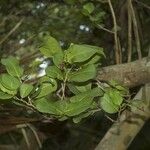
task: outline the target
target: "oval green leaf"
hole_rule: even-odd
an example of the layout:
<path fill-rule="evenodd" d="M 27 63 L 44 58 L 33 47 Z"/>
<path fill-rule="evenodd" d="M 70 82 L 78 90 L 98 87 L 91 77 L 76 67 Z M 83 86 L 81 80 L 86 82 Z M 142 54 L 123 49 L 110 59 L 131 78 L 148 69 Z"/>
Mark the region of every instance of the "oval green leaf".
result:
<path fill-rule="evenodd" d="M 84 66 L 83 68 L 78 71 L 71 73 L 68 75 L 68 81 L 73 82 L 83 82 L 87 81 L 91 79 L 94 79 L 96 76 L 96 69 L 95 65 L 91 64 L 91 65 Z"/>
<path fill-rule="evenodd" d="M 22 69 L 19 65 L 19 61 L 14 57 L 11 56 L 5 59 L 2 59 L 1 62 L 5 67 L 8 73 L 13 76 L 17 77 L 21 77 L 23 74 L 23 67 Z"/>
<path fill-rule="evenodd" d="M 20 82 L 18 79 L 8 74 L 2 74 L 0 77 L 0 81 L 3 86 L 8 89 L 14 91 L 12 90 L 17 90 L 19 87 L 21 83 Z"/>
<path fill-rule="evenodd" d="M 27 97 L 31 92 L 33 90 L 33 86 L 29 84 L 23 83 L 20 87 L 20 96 L 23 98 Z"/>

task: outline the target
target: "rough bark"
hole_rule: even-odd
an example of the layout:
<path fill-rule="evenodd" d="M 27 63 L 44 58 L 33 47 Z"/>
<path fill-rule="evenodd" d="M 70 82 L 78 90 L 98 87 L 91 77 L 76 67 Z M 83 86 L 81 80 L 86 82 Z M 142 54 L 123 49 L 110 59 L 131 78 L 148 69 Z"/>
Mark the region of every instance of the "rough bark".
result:
<path fill-rule="evenodd" d="M 97 79 L 99 80 L 106 81 L 115 80 L 122 84 L 123 85 L 130 88 L 131 87 L 133 87 L 148 83 L 150 82 L 150 61 L 148 61 L 148 58 L 144 58 L 141 60 L 139 60 L 128 63 L 123 64 L 115 65 L 110 66 L 101 68 L 98 73 Z"/>
<path fill-rule="evenodd" d="M 143 126 L 145 123 L 150 117 L 150 83 L 148 86 L 148 84 L 141 88 L 141 89 L 135 97 L 134 99 L 137 100 L 137 99 L 141 101 L 140 102 L 139 109 L 135 109 L 134 111 L 128 111 L 124 112 L 121 116 L 121 121 L 117 123 L 114 123 L 110 129 L 109 129 L 104 137 L 95 149 L 96 150 L 126 150 L 137 134 Z M 144 101 L 144 105 L 143 103 Z"/>

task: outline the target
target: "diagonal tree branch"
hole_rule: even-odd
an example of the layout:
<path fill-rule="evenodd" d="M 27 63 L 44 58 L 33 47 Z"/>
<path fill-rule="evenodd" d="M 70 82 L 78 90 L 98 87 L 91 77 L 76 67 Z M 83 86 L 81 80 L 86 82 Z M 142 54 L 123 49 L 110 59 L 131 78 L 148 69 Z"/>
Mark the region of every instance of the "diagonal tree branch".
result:
<path fill-rule="evenodd" d="M 121 121 L 113 124 L 112 126 L 107 132 L 103 138 L 95 149 L 96 150 L 126 150 L 129 146 L 137 134 L 141 129 L 147 120 L 149 120 L 150 116 L 150 84 L 146 84 L 148 85 L 143 86 L 134 99 L 137 101 L 137 99 L 139 100 L 139 104 L 138 107 L 140 108 L 134 107 L 137 108 L 132 111 L 126 111 L 123 113 L 122 114 L 120 118 Z"/>

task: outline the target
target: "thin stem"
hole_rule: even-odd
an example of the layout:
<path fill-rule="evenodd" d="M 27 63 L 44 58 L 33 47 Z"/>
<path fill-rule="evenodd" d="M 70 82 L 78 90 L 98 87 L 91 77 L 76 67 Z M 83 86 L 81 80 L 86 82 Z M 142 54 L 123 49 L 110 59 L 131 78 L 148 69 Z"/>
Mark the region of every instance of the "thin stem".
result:
<path fill-rule="evenodd" d="M 32 104 L 29 103 L 24 100 L 17 97 L 14 97 L 15 100 L 23 104 L 33 110 L 36 110 L 36 107 Z"/>
<path fill-rule="evenodd" d="M 22 19 L 11 29 L 13 30 L 9 30 L 11 31 L 0 41 L 0 46 L 4 41 L 5 43 L 5 41 L 9 36 L 13 34 L 22 23 L 24 19 Z"/>
<path fill-rule="evenodd" d="M 65 99 L 65 96 L 66 84 L 68 77 L 69 72 L 73 69 L 71 68 L 66 72 L 64 82 L 60 85 L 62 85 L 61 90 L 62 88 L 62 93 L 61 100 Z"/>
<path fill-rule="evenodd" d="M 149 6 L 144 3 L 137 0 L 133 0 L 142 6 L 150 10 L 150 6 Z"/>
<path fill-rule="evenodd" d="M 130 0 L 128 0 L 128 62 L 131 62 L 132 46 L 132 24 L 131 13 L 130 4 Z"/>
<path fill-rule="evenodd" d="M 114 123 L 115 121 L 116 123 L 119 122 L 113 119 L 107 115 L 105 115 L 106 118 L 110 120 L 110 121 Z"/>
<path fill-rule="evenodd" d="M 97 26 L 98 28 L 103 30 L 109 33 L 114 34 L 114 32 L 106 28 L 105 28 L 99 24 L 97 24 Z"/>
<path fill-rule="evenodd" d="M 36 131 L 32 125 L 28 124 L 27 124 L 29 128 L 30 128 L 34 135 L 37 142 L 39 146 L 39 148 L 42 148 L 42 144 L 38 135 Z"/>
<path fill-rule="evenodd" d="M 130 0 L 129 1 L 131 12 L 132 18 L 134 29 L 133 27 L 134 31 L 134 32 L 136 44 L 137 51 L 139 60 L 141 60 L 142 59 L 141 46 L 139 34 L 137 21 L 136 18 L 134 10 L 132 3 L 132 1 Z"/>
<path fill-rule="evenodd" d="M 121 49 L 120 51 L 118 41 L 117 29 L 117 25 L 115 13 L 112 5 L 111 0 L 108 0 L 108 2 L 111 12 L 113 20 L 114 28 L 114 37 L 115 47 L 115 51 L 116 63 L 119 64 L 120 62 L 120 53 Z"/>

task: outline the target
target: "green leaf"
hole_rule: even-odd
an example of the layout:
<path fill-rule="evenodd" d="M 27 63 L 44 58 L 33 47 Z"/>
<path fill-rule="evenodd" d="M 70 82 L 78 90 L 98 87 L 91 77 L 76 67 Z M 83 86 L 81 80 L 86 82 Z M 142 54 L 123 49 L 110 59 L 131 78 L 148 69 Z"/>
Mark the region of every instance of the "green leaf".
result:
<path fill-rule="evenodd" d="M 87 60 L 93 56 L 95 54 L 97 54 L 104 55 L 103 50 L 102 48 L 95 46 L 87 45 L 83 45 L 71 44 L 69 48 L 65 53 L 65 61 L 71 64 L 74 63 L 79 62 L 83 62 Z"/>
<path fill-rule="evenodd" d="M 1 59 L 1 63 L 5 66 L 8 73 L 13 76 L 20 77 L 23 75 L 23 67 L 22 69 L 19 65 L 19 61 L 14 57 L 11 56 L 5 59 Z"/>
<path fill-rule="evenodd" d="M 50 67 L 46 68 L 46 75 L 54 79 L 56 79 L 56 78 L 60 80 L 63 80 L 63 75 L 60 69 L 55 66 L 48 66 Z"/>
<path fill-rule="evenodd" d="M 76 85 L 68 83 L 67 85 L 70 91 L 75 94 L 78 94 L 82 92 L 85 92 L 91 89 L 91 83 L 90 83 L 83 85 Z"/>
<path fill-rule="evenodd" d="M 130 105 L 131 112 L 136 113 L 138 113 L 136 112 L 140 110 L 145 111 L 144 109 L 147 108 L 147 103 L 145 103 L 145 100 L 133 99 Z"/>
<path fill-rule="evenodd" d="M 83 6 L 84 11 L 85 11 L 89 14 L 90 14 L 94 11 L 95 7 L 93 3 L 90 2 L 86 4 Z"/>
<path fill-rule="evenodd" d="M 128 89 L 120 85 L 117 81 L 113 80 L 112 80 L 108 82 L 110 83 L 109 84 L 117 89 L 123 94 L 127 94 L 128 93 Z"/>
<path fill-rule="evenodd" d="M 61 66 L 63 63 L 64 59 L 64 55 L 63 51 L 59 51 L 59 52 L 53 55 L 52 60 L 53 58 L 53 63 L 59 68 L 61 68 Z"/>
<path fill-rule="evenodd" d="M 71 117 L 74 116 L 79 115 L 79 114 L 84 112 L 88 110 L 91 106 L 93 99 L 90 97 L 85 97 L 87 96 L 83 97 L 82 96 L 82 100 L 80 99 L 81 100 L 76 100 L 79 102 L 69 103 L 68 108 L 67 106 L 65 110 L 64 108 L 64 114 Z"/>
<path fill-rule="evenodd" d="M 69 100 L 59 101 L 54 101 L 48 100 L 44 98 L 38 99 L 35 101 L 35 105 L 36 107 L 40 112 L 52 114 L 56 117 L 59 116 L 62 118 L 71 117 L 78 115 L 88 110 L 91 106 L 93 102 L 93 98 L 97 96 L 101 95 L 101 90 L 98 88 L 96 88 L 92 90 L 91 91 L 86 93 L 82 93 L 79 95 L 72 97 L 72 100 L 68 101 Z"/>
<path fill-rule="evenodd" d="M 7 93 L 11 95 L 15 95 L 17 92 L 17 90 L 10 90 L 4 87 L 1 83 L 1 80 L 0 83 L 0 90 Z"/>
<path fill-rule="evenodd" d="M 93 55 L 86 63 L 86 65 L 93 64 L 99 63 L 98 62 L 101 58 L 101 56 L 97 54 Z"/>
<path fill-rule="evenodd" d="M 84 92 L 83 92 L 72 97 L 70 99 L 71 102 L 74 103 L 81 101 L 82 101 L 82 99 L 90 97 L 92 99 L 95 97 L 102 96 L 103 95 L 103 91 L 99 88 L 94 88 L 88 91 Z"/>
<path fill-rule="evenodd" d="M 83 68 L 77 71 L 72 73 L 70 72 L 68 76 L 68 81 L 73 82 L 73 81 L 76 82 L 83 82 L 87 81 L 91 79 L 94 79 L 96 76 L 97 71 L 96 73 L 96 67 L 95 66 L 91 64 L 91 65 L 84 66 Z"/>
<path fill-rule="evenodd" d="M 92 22 L 95 22 L 99 24 L 102 22 L 104 17 L 105 17 L 106 13 L 104 11 L 100 11 L 100 12 L 93 15 L 90 15 L 89 18 Z M 103 26 L 103 25 L 102 24 L 102 26 Z"/>
<path fill-rule="evenodd" d="M 57 90 L 57 83 L 54 79 L 50 79 L 49 77 L 49 80 L 42 83 L 39 89 L 40 91 L 41 92 L 37 91 L 38 92 L 39 92 L 38 96 L 35 98 L 40 98 L 45 96 Z"/>
<path fill-rule="evenodd" d="M 0 99 L 9 99 L 13 97 L 13 95 L 8 94 L 1 91 L 0 92 Z"/>
<path fill-rule="evenodd" d="M 61 115 L 62 113 L 60 109 L 58 109 L 57 103 L 55 101 L 44 99 L 46 98 L 40 98 L 42 99 L 37 99 L 34 104 L 38 111 L 39 111 L 43 113 L 45 113 L 57 115 Z"/>
<path fill-rule="evenodd" d="M 50 57 L 52 57 L 57 53 L 61 52 L 62 50 L 60 45 L 56 39 L 50 36 L 45 36 L 44 41 L 43 39 L 43 44 L 40 48 L 41 53 L 45 56 Z"/>
<path fill-rule="evenodd" d="M 78 90 L 80 93 L 85 92 L 91 90 L 91 83 L 89 83 L 85 85 L 75 85 L 75 86 Z"/>
<path fill-rule="evenodd" d="M 79 123 L 82 119 L 87 117 L 91 115 L 93 113 L 89 111 L 90 112 L 81 113 L 80 115 L 73 117 L 73 122 L 75 123 Z"/>
<path fill-rule="evenodd" d="M 109 88 L 104 95 L 100 100 L 100 104 L 102 109 L 106 112 L 112 114 L 110 113 L 114 113 L 118 112 L 119 109 L 122 102 L 123 102 L 123 98 L 120 92 L 117 90 Z"/>
<path fill-rule="evenodd" d="M 9 90 L 13 90 L 11 91 L 16 90 L 19 88 L 19 87 L 21 83 L 20 82 L 18 79 L 8 74 L 2 74 L 0 77 L 0 81 L 2 85 L 3 86 Z"/>
<path fill-rule="evenodd" d="M 29 84 L 23 83 L 20 87 L 20 95 L 23 99 L 24 98 L 30 94 L 33 89 L 33 86 Z"/>

